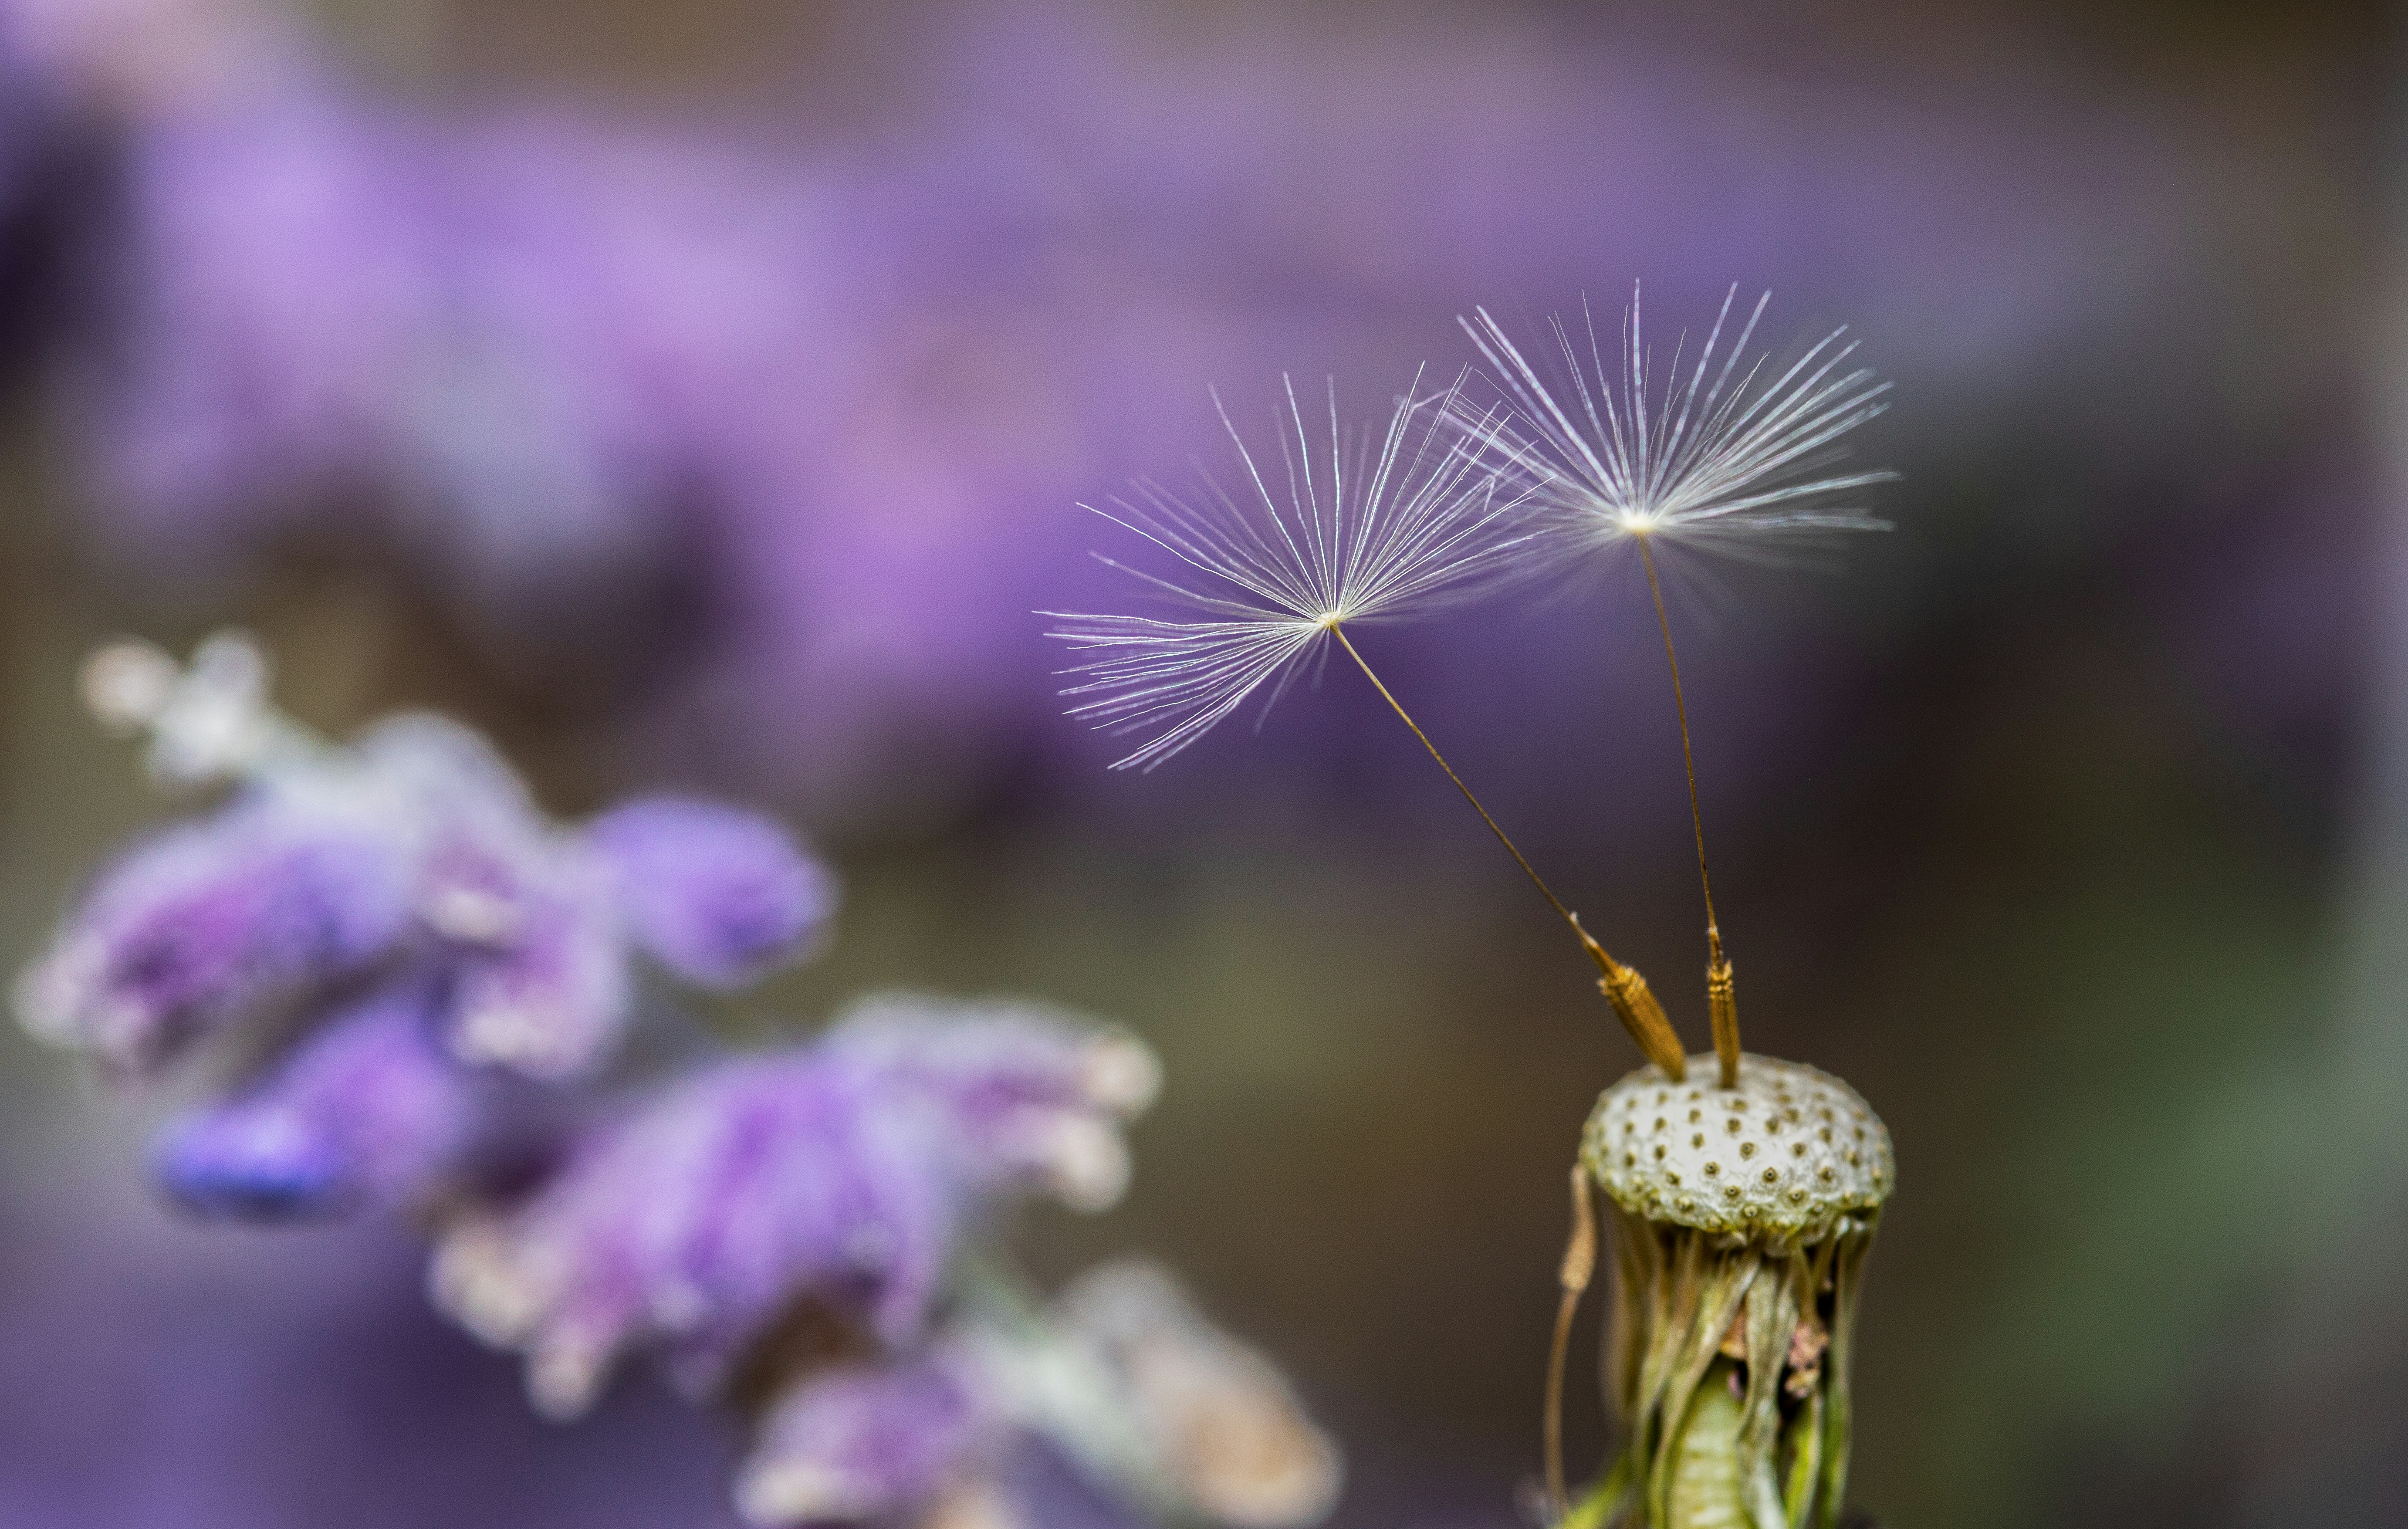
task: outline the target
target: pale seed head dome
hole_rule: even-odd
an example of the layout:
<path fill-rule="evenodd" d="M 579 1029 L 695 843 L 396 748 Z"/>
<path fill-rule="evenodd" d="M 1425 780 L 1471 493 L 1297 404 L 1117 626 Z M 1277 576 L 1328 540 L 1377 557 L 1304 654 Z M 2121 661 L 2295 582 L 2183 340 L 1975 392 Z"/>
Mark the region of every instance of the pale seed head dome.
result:
<path fill-rule="evenodd" d="M 1871 1213 L 1888 1197 L 1896 1177 L 1889 1133 L 1863 1099 L 1844 1082 L 1811 1066 L 1749 1053 L 1742 1057 L 1736 1088 L 1717 1087 L 1715 1059 L 1710 1054 L 1691 1059 L 1687 1082 L 1674 1083 L 1653 1065 L 1633 1072 L 1602 1093 L 1584 1132 L 1583 1161 L 1601 1187 L 1626 1211 L 1647 1220 L 1719 1233 L 1779 1240 L 1817 1240 L 1834 1231 L 1842 1218 Z"/>

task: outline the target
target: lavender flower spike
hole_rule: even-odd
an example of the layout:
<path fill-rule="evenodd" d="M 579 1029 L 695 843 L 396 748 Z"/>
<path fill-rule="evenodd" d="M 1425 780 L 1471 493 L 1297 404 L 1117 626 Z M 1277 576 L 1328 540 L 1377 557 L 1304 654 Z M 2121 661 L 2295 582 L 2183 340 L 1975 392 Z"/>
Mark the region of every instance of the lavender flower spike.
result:
<path fill-rule="evenodd" d="M 422 981 L 381 993 L 330 1019 L 237 1097 L 187 1118 L 169 1129 L 156 1152 L 155 1168 L 165 1192 L 184 1207 L 204 1214 L 262 1219 L 330 1216 L 402 1200 L 452 1163 L 470 1140 L 490 1079 L 478 1078 L 444 1054 L 434 1035 L 433 993 Z"/>
<path fill-rule="evenodd" d="M 737 1479 L 736 1500 L 743 1518 L 763 1529 L 799 1524 L 908 1522 L 961 1477 L 982 1442 L 991 1442 L 998 1422 L 974 1367 L 964 1356 L 940 1346 L 937 1350 L 889 1362 L 851 1364 L 811 1374 L 775 1401 L 761 1423 L 757 1442 Z"/>
<path fill-rule="evenodd" d="M 631 938 L 673 973 L 706 987 L 733 988 L 753 979 L 773 964 L 797 953 L 834 913 L 838 893 L 832 875 L 800 851 L 783 829 L 762 816 L 706 801 L 661 795 L 626 803 L 594 821 L 587 829 L 588 840 L 616 877 L 619 905 Z"/>

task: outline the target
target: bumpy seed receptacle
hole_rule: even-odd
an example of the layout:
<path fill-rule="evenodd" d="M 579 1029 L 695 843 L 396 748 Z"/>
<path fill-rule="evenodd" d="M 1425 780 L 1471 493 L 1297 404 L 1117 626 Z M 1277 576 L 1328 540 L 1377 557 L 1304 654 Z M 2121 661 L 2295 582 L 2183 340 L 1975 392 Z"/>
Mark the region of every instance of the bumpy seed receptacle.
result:
<path fill-rule="evenodd" d="M 1848 1375 L 1856 1299 L 1880 1210 L 1895 1181 L 1894 1155 L 1886 1129 L 1861 1098 L 1842 1081 L 1802 1065 L 1745 1054 L 1735 1088 L 1717 1088 L 1713 1056 L 1691 1059 L 1688 1082 L 1674 1082 L 1653 1065 L 1631 1074 L 1602 1093 L 1584 1132 L 1581 1160 L 1612 1204 L 1613 1292 L 1605 1370 L 1608 1393 L 1629 1432 L 1617 1464 L 1574 1509 L 1570 1523 L 1670 1529 L 1796 1529 L 1837 1525 L 1843 1497 L 1850 1433 Z"/>

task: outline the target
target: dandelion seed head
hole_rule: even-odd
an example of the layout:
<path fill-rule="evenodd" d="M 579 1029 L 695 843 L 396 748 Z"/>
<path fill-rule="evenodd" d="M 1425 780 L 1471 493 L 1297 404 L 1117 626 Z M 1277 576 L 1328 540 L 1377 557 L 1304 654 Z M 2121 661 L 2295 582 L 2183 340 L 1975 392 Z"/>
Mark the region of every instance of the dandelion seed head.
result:
<path fill-rule="evenodd" d="M 1770 298 L 1768 292 L 1734 324 L 1737 286 L 1732 287 L 1701 343 L 1682 335 L 1662 367 L 1644 338 L 1639 290 L 1625 311 L 1618 338 L 1609 341 L 1585 306 L 1576 321 L 1558 316 L 1526 352 L 1485 308 L 1459 321 L 1496 375 L 1510 407 L 1481 407 L 1456 393 L 1447 419 L 1484 463 L 1515 487 L 1536 531 L 1530 545 L 1536 561 L 1550 564 L 1585 557 L 1604 548 L 1639 540 L 1760 561 L 1783 561 L 1802 545 L 1842 533 L 1890 528 L 1848 500 L 1859 490 L 1897 477 L 1887 470 L 1840 471 L 1845 436 L 1885 410 L 1890 385 L 1856 361 L 1859 342 L 1836 328 L 1784 366 L 1749 348 Z"/>
<path fill-rule="evenodd" d="M 1072 715 L 1111 732 L 1147 734 L 1144 744 L 1114 765 L 1150 769 L 1174 756 L 1267 688 L 1266 711 L 1311 658 L 1346 623 L 1410 618 L 1478 594 L 1519 572 L 1508 552 L 1526 539 L 1521 480 L 1491 463 L 1469 423 L 1502 428 L 1498 410 L 1483 411 L 1460 397 L 1459 384 L 1423 397 L 1417 378 L 1377 436 L 1352 435 L 1341 422 L 1332 387 L 1325 422 L 1309 418 L 1288 381 L 1274 458 L 1252 446 L 1221 410 L 1240 470 L 1230 486 L 1199 466 L 1196 490 L 1181 495 L 1145 479 L 1098 512 L 1185 564 L 1168 578 L 1102 559 L 1197 616 L 1191 619 L 1043 611 L 1060 624 L 1047 635 L 1070 644 L 1079 657 L 1067 671 Z"/>

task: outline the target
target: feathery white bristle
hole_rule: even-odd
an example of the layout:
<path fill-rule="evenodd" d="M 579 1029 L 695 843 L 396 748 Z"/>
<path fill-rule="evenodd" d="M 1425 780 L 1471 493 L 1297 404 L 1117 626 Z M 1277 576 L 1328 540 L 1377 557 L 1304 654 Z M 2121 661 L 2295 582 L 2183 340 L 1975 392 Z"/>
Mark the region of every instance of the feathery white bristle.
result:
<path fill-rule="evenodd" d="M 1171 553 L 1207 579 L 1187 582 L 1125 568 L 1159 593 L 1205 614 L 1203 621 L 1042 611 L 1064 625 L 1047 634 L 1091 654 L 1063 672 L 1080 679 L 1062 693 L 1087 697 L 1070 714 L 1114 731 L 1147 731 L 1154 736 L 1114 766 L 1154 768 L 1197 739 L 1268 682 L 1274 699 L 1337 625 L 1419 613 L 1467 596 L 1516 571 L 1503 554 L 1529 538 L 1518 519 L 1523 491 L 1484 460 L 1480 437 L 1457 433 L 1484 417 L 1452 388 L 1435 397 L 1399 399 L 1376 450 L 1347 440 L 1331 391 L 1326 439 L 1308 426 L 1290 381 L 1280 439 L 1283 493 L 1222 411 L 1243 469 L 1244 486 L 1233 494 L 1199 469 L 1199 493 L 1182 498 L 1148 480 L 1100 514 Z"/>
<path fill-rule="evenodd" d="M 1456 401 L 1449 420 L 1488 464 L 1518 485 L 1542 531 L 1540 543 L 1561 558 L 1641 536 L 1744 558 L 1777 559 L 1784 546 L 1828 533 L 1888 529 L 1888 523 L 1835 499 L 1897 475 L 1882 470 L 1827 475 L 1842 436 L 1885 410 L 1888 387 L 1864 366 L 1847 367 L 1859 343 L 1837 329 L 1769 380 L 1766 355 L 1745 355 L 1770 295 L 1760 297 L 1727 350 L 1722 346 L 1737 291 L 1731 288 L 1691 367 L 1684 367 L 1680 345 L 1659 390 L 1642 337 L 1638 291 L 1626 310 L 1621 343 L 1611 367 L 1586 306 L 1577 329 L 1558 316 L 1548 325 L 1561 373 L 1554 386 L 1484 307 L 1460 321 L 1516 407 L 1509 418 Z"/>

